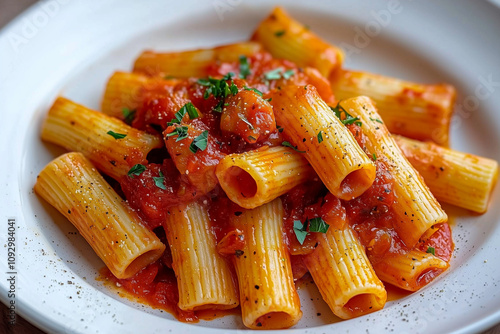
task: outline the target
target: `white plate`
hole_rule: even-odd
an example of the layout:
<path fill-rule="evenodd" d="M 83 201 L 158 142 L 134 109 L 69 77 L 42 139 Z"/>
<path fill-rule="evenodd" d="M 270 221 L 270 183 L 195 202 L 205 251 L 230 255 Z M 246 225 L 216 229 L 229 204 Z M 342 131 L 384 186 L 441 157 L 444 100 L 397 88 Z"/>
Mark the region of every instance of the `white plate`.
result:
<path fill-rule="evenodd" d="M 41 168 L 63 150 L 41 142 L 39 136 L 41 121 L 55 97 L 60 94 L 97 109 L 107 78 L 116 70 L 130 70 L 133 60 L 142 49 L 173 50 L 214 45 L 247 39 L 258 22 L 265 17 L 277 1 L 214 0 L 210 1 L 85 1 L 49 0 L 35 5 L 4 29 L 0 35 L 0 102 L 2 119 L 0 123 L 0 145 L 3 158 L 0 167 L 0 241 L 6 244 L 7 218 L 16 219 L 16 305 L 18 313 L 49 332 L 150 332 L 221 333 L 205 327 L 243 329 L 241 318 L 234 316 L 193 325 L 176 322 L 170 315 L 120 299 L 94 279 L 102 263 L 72 226 L 53 209 L 33 194 L 32 187 Z M 500 10 L 489 3 L 477 1 L 405 2 L 395 7 L 384 1 L 356 2 L 307 2 L 297 0 L 285 2 L 291 14 L 327 40 L 351 50 L 346 66 L 422 82 L 450 82 L 462 93 L 458 99 L 459 110 L 452 125 L 452 147 L 499 160 L 500 104 Z M 456 250 L 450 271 L 418 293 L 387 304 L 384 310 L 357 319 L 331 324 L 332 317 L 323 302 L 311 302 L 308 293 L 316 293 L 312 287 L 301 290 L 304 317 L 291 333 L 320 333 L 332 330 L 340 332 L 378 332 L 387 331 L 415 333 L 470 332 L 482 330 L 500 321 L 500 259 L 498 255 L 500 204 L 497 188 L 488 214 L 474 217 L 461 210 L 454 229 Z M 0 300 L 8 302 L 6 277 L 0 280 Z M 8 273 L 6 247 L 1 255 L 1 274 Z"/>

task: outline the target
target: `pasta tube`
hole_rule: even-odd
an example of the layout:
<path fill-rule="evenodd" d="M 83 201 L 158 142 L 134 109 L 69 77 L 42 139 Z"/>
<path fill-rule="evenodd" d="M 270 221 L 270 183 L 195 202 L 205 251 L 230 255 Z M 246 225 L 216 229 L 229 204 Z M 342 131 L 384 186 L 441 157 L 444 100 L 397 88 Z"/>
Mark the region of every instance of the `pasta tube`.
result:
<path fill-rule="evenodd" d="M 228 263 L 217 253 L 215 236 L 211 232 L 210 220 L 205 208 L 197 203 L 192 203 L 185 206 L 181 206 L 170 208 L 164 225 L 173 258 L 173 267 L 177 280 L 179 292 L 179 308 L 183 310 L 218 309 L 227 309 L 237 307 L 239 303 L 237 289 Z"/>
<path fill-rule="evenodd" d="M 139 218 L 107 183 L 91 163 L 80 153 L 66 153 L 49 163 L 39 174 L 33 190 L 54 207 L 72 223 L 116 277 L 121 279 L 133 276 L 147 265 L 157 260 L 163 253 L 165 247 L 154 233 L 148 230 L 141 222 Z"/>
<path fill-rule="evenodd" d="M 335 115 L 320 97 L 313 85 L 305 86 L 287 86 L 280 90 L 275 91 L 271 94 L 273 107 L 277 123 L 284 128 L 283 133 L 304 155 L 330 192 L 340 199 L 349 200 L 360 195 L 371 186 L 375 178 L 376 168 L 372 160 L 365 154 L 349 131 Z"/>
<path fill-rule="evenodd" d="M 361 96 L 342 101 L 339 105 L 351 115 L 359 118 L 362 123 L 363 133 L 366 137 L 365 145 L 367 150 L 377 159 L 383 159 L 387 166 L 389 172 L 394 179 L 394 188 L 395 202 L 392 207 L 396 215 L 394 222 L 394 227 L 397 233 L 408 247 L 413 247 L 424 233 L 433 225 L 447 221 L 447 216 L 421 177 L 405 157 L 384 124 L 373 103 L 368 97 Z"/>
<path fill-rule="evenodd" d="M 405 254 L 396 254 L 385 257 L 380 261 L 374 262 L 373 267 L 378 277 L 383 281 L 391 284 L 408 291 L 416 291 L 430 282 L 434 278 L 447 269 L 449 265 L 447 262 L 431 254 L 416 250 L 412 250 Z"/>
<path fill-rule="evenodd" d="M 318 245 L 314 251 L 304 257 L 304 261 L 323 298 L 334 314 L 343 319 L 348 319 L 374 312 L 383 308 L 387 298 L 387 294 L 383 284 L 377 277 L 365 253 L 364 248 L 349 226 L 342 230 L 330 228 L 326 233 L 316 233 Z"/>
<path fill-rule="evenodd" d="M 395 135 L 394 138 L 404 155 L 424 179 L 433 194 L 438 200 L 480 213 L 486 212 L 490 196 L 498 176 L 498 163 L 490 159 L 445 148 L 429 142 L 422 142 Z"/>
<path fill-rule="evenodd" d="M 244 233 L 245 245 L 239 254 L 232 256 L 238 278 L 243 322 L 248 327 L 254 329 L 269 329 L 286 328 L 292 326 L 298 322 L 302 315 L 300 308 L 300 301 L 294 285 L 290 259 L 283 238 L 283 210 L 280 198 L 254 209 L 245 211 L 239 216 L 232 217 L 232 225 Z"/>
<path fill-rule="evenodd" d="M 133 128 L 119 120 L 75 103 L 60 96 L 53 104 L 43 125 L 41 136 L 43 140 L 59 145 L 70 151 L 80 151 L 102 172 L 116 179 L 126 175 L 130 168 L 136 164 L 145 163 L 147 155 L 153 148 L 158 148 L 162 146 L 161 138 Z"/>
<path fill-rule="evenodd" d="M 449 127 L 456 95 L 456 91 L 453 86 L 446 84 L 426 85 L 408 82 L 371 73 L 344 70 L 338 71 L 335 76 L 331 78 L 333 92 L 338 100 L 348 99 L 361 95 L 365 95 L 373 99 L 385 124 L 390 132 L 421 140 L 431 140 L 441 145 L 448 145 L 449 137 Z"/>
<path fill-rule="evenodd" d="M 269 202 L 278 197 L 284 194 L 296 186 L 315 176 L 314 171 L 305 158 L 301 155 L 295 153 L 292 149 L 284 147 L 277 147 L 269 148 L 265 147 L 260 149 L 239 154 L 231 154 L 222 159 L 216 169 L 216 174 L 221 186 L 230 199 L 242 207 L 252 209 Z"/>
<path fill-rule="evenodd" d="M 253 35 L 252 40 L 259 42 L 263 45 L 265 49 L 271 53 L 273 57 L 285 59 L 292 61 L 300 67 L 305 67 L 309 66 L 318 69 L 323 76 L 328 78 L 334 72 L 341 67 L 343 59 L 343 52 L 338 48 L 323 41 L 302 24 L 294 20 L 280 7 L 276 7 L 268 17 L 260 23 Z"/>
<path fill-rule="evenodd" d="M 170 87 L 174 86 L 178 80 L 166 80 L 162 78 L 152 78 L 142 74 L 138 73 L 115 72 L 108 81 L 101 106 L 101 111 L 107 115 L 121 119 L 127 119 L 123 112 L 125 108 L 130 113 L 134 113 L 137 109 L 143 105 L 144 99 L 147 92 L 157 92 L 161 94 L 168 91 Z"/>
<path fill-rule="evenodd" d="M 250 56 L 260 51 L 263 47 L 259 44 L 254 42 L 243 42 L 235 44 L 227 45 L 214 48 L 180 52 L 166 53 L 157 53 L 150 51 L 146 51 L 141 54 L 135 62 L 133 71 L 137 71 L 152 75 L 160 73 L 171 76 L 180 78 L 199 77 L 203 77 L 207 75 L 207 68 L 216 61 L 227 62 L 238 61 L 241 55 Z"/>

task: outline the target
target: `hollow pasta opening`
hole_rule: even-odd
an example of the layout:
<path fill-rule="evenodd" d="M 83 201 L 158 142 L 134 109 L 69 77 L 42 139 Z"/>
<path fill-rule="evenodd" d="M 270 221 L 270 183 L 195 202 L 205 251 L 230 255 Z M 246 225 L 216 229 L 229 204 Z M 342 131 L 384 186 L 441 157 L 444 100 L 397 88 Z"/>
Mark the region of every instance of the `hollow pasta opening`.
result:
<path fill-rule="evenodd" d="M 363 314 L 367 314 L 377 310 L 381 307 L 379 307 L 380 302 L 375 294 L 368 293 L 366 294 L 360 294 L 353 297 L 344 305 L 344 311 L 352 317 L 355 317 Z"/>
<path fill-rule="evenodd" d="M 367 189 L 371 186 L 375 177 L 375 168 L 373 171 L 369 169 L 358 169 L 348 174 L 340 184 L 340 194 L 336 195 L 340 198 L 346 200 L 350 200 L 355 198 L 359 196 Z"/>
<path fill-rule="evenodd" d="M 227 181 L 235 191 L 240 195 L 245 198 L 250 198 L 255 196 L 257 192 L 257 184 L 253 177 L 246 171 L 239 167 L 233 166 L 228 170 L 227 175 Z"/>
<path fill-rule="evenodd" d="M 116 277 L 121 279 L 124 278 L 128 278 L 134 275 L 143 268 L 149 264 L 155 261 L 160 257 L 163 252 L 162 248 L 157 249 L 153 249 L 146 252 L 142 254 L 137 257 L 128 265 L 120 276 L 116 275 Z"/>
<path fill-rule="evenodd" d="M 297 317 L 293 317 L 289 314 L 285 312 L 270 312 L 261 316 L 255 320 L 253 328 L 262 329 L 280 329 L 287 328 L 292 326 L 296 323 Z"/>

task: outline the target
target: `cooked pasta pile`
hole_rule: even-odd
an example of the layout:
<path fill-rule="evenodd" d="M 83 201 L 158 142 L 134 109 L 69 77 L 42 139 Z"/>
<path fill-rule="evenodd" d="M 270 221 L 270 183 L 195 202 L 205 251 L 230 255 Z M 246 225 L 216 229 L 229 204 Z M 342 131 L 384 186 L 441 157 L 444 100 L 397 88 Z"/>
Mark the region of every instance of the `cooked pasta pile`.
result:
<path fill-rule="evenodd" d="M 381 310 L 387 299 L 386 284 L 416 292 L 448 268 L 454 247 L 447 215 L 440 206 L 440 200 L 480 213 L 484 213 L 499 170 L 496 161 L 448 149 L 448 131 L 456 90 L 448 84 L 424 85 L 342 68 L 343 51 L 325 42 L 278 7 L 257 28 L 250 41 L 207 49 L 172 53 L 144 52 L 136 59 L 132 73 L 116 72 L 108 81 L 100 113 L 61 97 L 54 102 L 43 125 L 42 139 L 64 147 L 70 152 L 51 161 L 39 174 L 34 191 L 61 212 L 76 227 L 108 267 L 108 279 L 156 307 L 168 309 L 181 321 L 196 321 L 204 310 L 241 310 L 243 325 L 253 329 L 274 329 L 294 326 L 303 316 L 296 285 L 301 278 L 310 275 L 333 313 L 344 320 Z"/>

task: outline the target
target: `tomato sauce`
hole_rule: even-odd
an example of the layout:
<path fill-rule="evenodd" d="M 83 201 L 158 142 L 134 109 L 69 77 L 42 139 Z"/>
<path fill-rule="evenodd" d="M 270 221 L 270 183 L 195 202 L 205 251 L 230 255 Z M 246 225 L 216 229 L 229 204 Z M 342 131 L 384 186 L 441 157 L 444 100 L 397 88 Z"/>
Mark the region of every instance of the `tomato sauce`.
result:
<path fill-rule="evenodd" d="M 124 195 L 130 205 L 150 228 L 168 245 L 163 227 L 169 208 L 198 200 L 207 207 L 219 253 L 225 256 L 239 253 L 246 241 L 242 232 L 230 226 L 230 217 L 240 215 L 245 210 L 229 200 L 217 183 L 214 172 L 215 167 L 226 154 L 243 152 L 265 146 L 281 145 L 283 139 L 266 96 L 270 91 L 292 83 L 298 85 L 313 84 L 327 104 L 335 101 L 327 80 L 314 69 L 303 69 L 288 61 L 272 58 L 269 53 L 261 52 L 247 58 L 251 72 L 243 79 L 240 62 L 215 62 L 207 68 L 208 77 L 201 85 L 197 78 L 170 81 L 158 79 L 158 83 L 144 88 L 143 102 L 131 124 L 136 128 L 164 136 L 166 148 L 157 152 L 154 158 L 148 156 L 150 163 L 145 165 L 142 172 L 125 176 L 119 182 Z M 331 195 L 319 179 L 312 180 L 296 187 L 282 197 L 284 212 L 284 239 L 291 256 L 293 276 L 297 282 L 309 272 L 303 261 L 304 256 L 311 253 L 318 245 L 313 233 L 309 233 L 302 244 L 296 239 L 294 224 L 320 217 L 332 228 L 343 229 L 347 223 L 356 231 L 372 263 L 376 263 L 385 257 L 409 251 L 392 227 L 393 218 L 392 207 L 396 200 L 393 191 L 393 181 L 382 158 L 376 161 L 377 173 L 373 185 L 362 195 L 352 201 L 342 201 Z M 177 305 L 179 299 L 176 279 L 172 267 L 172 256 L 168 247 L 161 259 L 150 265 L 130 279 L 117 279 L 107 269 L 101 273 L 106 281 L 153 307 L 168 311 L 181 321 L 194 322 L 231 313 L 239 313 L 239 308 L 227 311 L 206 310 L 193 312 L 180 310 Z M 449 224 L 440 224 L 429 238 L 420 241 L 418 248 L 424 252 L 432 248 L 437 256 L 446 261 L 450 260 L 453 248 Z M 182 115 L 179 124 L 172 123 L 182 106 L 190 102 L 196 109 L 199 116 Z M 353 124 L 347 126 L 363 149 L 365 139 L 360 126 Z M 205 130 L 209 133 L 206 142 L 194 154 L 192 144 Z M 215 97 L 213 82 L 229 92 L 225 97 Z M 179 139 L 179 127 L 186 127 L 186 137 Z M 241 181 L 251 191 L 252 183 L 242 177 Z M 184 139 L 185 146 L 172 145 Z M 430 274 L 421 279 L 428 280 L 432 278 Z M 275 79 L 269 77 L 270 71 Z M 230 71 L 235 75 L 227 76 Z"/>

